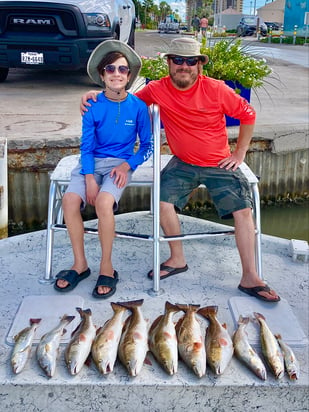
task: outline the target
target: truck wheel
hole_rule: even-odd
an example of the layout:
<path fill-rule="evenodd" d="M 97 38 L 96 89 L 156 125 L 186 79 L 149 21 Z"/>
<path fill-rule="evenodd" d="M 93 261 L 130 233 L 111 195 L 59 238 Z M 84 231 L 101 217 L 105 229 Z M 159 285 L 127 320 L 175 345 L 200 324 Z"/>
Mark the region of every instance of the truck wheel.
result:
<path fill-rule="evenodd" d="M 132 23 L 130 34 L 128 40 L 128 45 L 133 49 L 135 49 L 135 23 Z"/>
<path fill-rule="evenodd" d="M 9 69 L 7 68 L 0 68 L 0 82 L 4 82 L 6 79 L 8 75 Z"/>

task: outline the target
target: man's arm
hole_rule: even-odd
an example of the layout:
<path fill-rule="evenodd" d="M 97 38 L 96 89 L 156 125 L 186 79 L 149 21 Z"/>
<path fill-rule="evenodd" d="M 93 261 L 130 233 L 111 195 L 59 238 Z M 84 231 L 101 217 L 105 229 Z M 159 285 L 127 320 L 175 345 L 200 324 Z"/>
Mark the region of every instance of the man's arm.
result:
<path fill-rule="evenodd" d="M 228 170 L 231 169 L 235 171 L 244 160 L 252 138 L 254 128 L 254 124 L 240 124 L 239 131 L 236 148 L 232 154 L 228 158 L 222 159 L 219 163 L 219 167 L 224 168 Z"/>
<path fill-rule="evenodd" d="M 80 104 L 80 111 L 81 115 L 85 115 L 83 114 L 88 111 L 87 107 L 91 107 L 91 103 L 87 101 L 89 100 L 93 100 L 95 102 L 96 102 L 96 98 L 100 91 L 91 90 L 82 95 L 82 96 Z"/>

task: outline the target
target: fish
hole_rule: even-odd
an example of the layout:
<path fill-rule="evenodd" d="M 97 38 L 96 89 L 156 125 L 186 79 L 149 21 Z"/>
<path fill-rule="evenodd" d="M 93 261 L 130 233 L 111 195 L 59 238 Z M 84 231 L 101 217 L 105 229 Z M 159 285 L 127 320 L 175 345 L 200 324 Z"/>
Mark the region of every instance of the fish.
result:
<path fill-rule="evenodd" d="M 286 372 L 287 370 L 288 375 L 291 380 L 297 380 L 299 377 L 300 372 L 300 368 L 299 363 L 294 353 L 290 347 L 290 346 L 285 343 L 282 339 L 281 335 L 280 334 L 276 334 L 273 336 L 275 336 L 278 342 L 280 347 L 283 354 L 284 361 Z"/>
<path fill-rule="evenodd" d="M 206 372 L 206 356 L 205 341 L 202 332 L 200 323 L 195 314 L 200 307 L 200 305 L 181 305 L 177 304 L 178 307 L 185 312 L 185 315 L 179 319 L 176 325 L 176 331 L 178 343 L 178 350 L 181 358 L 193 371 L 200 379 Z"/>
<path fill-rule="evenodd" d="M 261 358 L 250 344 L 248 340 L 248 336 L 246 330 L 247 325 L 249 322 L 249 317 L 242 317 L 240 314 L 238 322 L 238 327 L 233 336 L 232 341 L 233 339 L 234 350 L 235 356 L 260 378 L 262 380 L 267 380 L 267 372 L 264 364 Z"/>
<path fill-rule="evenodd" d="M 124 303 L 118 303 L 133 312 L 126 320 L 123 330 L 118 349 L 118 356 L 121 362 L 127 369 L 130 376 L 135 377 L 140 373 L 148 350 L 148 323 L 144 318 L 141 309 L 143 303 L 143 299 Z"/>
<path fill-rule="evenodd" d="M 254 312 L 254 316 L 258 321 L 260 325 L 260 336 L 262 351 L 265 359 L 276 379 L 281 379 L 284 374 L 284 364 L 283 355 L 276 339 L 267 324 L 264 316 L 260 313 Z"/>
<path fill-rule="evenodd" d="M 12 369 L 15 374 L 19 374 L 25 366 L 30 356 L 32 345 L 33 340 L 37 329 L 42 319 L 30 319 L 30 325 L 22 330 L 16 335 L 14 337 L 15 342 L 11 358 L 11 363 Z"/>
<path fill-rule="evenodd" d="M 96 329 L 93 323 L 92 318 L 92 313 L 91 309 L 86 309 L 84 310 L 78 307 L 76 309 L 81 317 L 81 321 L 78 327 L 74 333 L 73 331 L 73 335 L 65 350 L 65 361 L 68 368 L 70 374 L 74 375 L 78 374 L 81 370 L 91 351 L 91 347 L 96 335 Z"/>
<path fill-rule="evenodd" d="M 113 371 L 114 366 L 117 356 L 117 352 L 119 343 L 121 336 L 124 323 L 124 316 L 127 311 L 126 308 L 116 303 L 112 302 L 111 305 L 114 312 L 113 317 L 106 322 L 103 327 L 98 330 L 96 337 L 92 345 L 91 352 L 93 361 L 98 369 L 102 374 L 107 374 Z"/>
<path fill-rule="evenodd" d="M 150 350 L 158 362 L 169 375 L 173 375 L 177 372 L 178 366 L 178 354 L 177 339 L 175 327 L 173 320 L 173 315 L 179 311 L 178 307 L 166 301 L 165 306 L 165 313 L 156 318 L 149 329 L 149 336 L 148 341 Z"/>
<path fill-rule="evenodd" d="M 224 371 L 230 362 L 233 355 L 233 345 L 232 340 L 226 328 L 226 324 L 221 325 L 216 316 L 218 311 L 218 306 L 209 306 L 199 309 L 197 313 L 208 319 L 209 325 L 206 330 L 205 342 L 206 350 L 206 356 L 207 362 L 213 371 L 217 375 L 221 375 Z"/>
<path fill-rule="evenodd" d="M 64 315 L 61 319 L 58 325 L 48 332 L 42 336 L 36 350 L 36 356 L 39 364 L 48 377 L 53 377 L 56 368 L 56 364 L 61 338 L 66 332 L 65 327 L 71 322 L 75 319 L 75 316 Z"/>

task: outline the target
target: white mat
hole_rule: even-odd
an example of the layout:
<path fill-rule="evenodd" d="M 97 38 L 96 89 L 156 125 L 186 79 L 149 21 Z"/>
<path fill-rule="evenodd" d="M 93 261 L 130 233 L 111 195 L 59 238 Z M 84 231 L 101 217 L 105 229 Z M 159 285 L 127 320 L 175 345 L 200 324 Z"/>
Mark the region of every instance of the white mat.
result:
<path fill-rule="evenodd" d="M 291 346 L 305 346 L 308 344 L 308 340 L 302 329 L 289 304 L 283 299 L 277 303 L 273 304 L 257 300 L 256 298 L 244 297 L 233 297 L 229 299 L 229 304 L 233 317 L 235 328 L 236 330 L 238 320 L 240 315 L 245 316 L 254 317 L 253 313 L 256 312 L 260 313 L 265 317 L 266 322 L 273 334 L 280 334 L 284 342 Z M 259 324 L 254 322 L 249 322 L 246 330 L 248 334 L 249 342 L 253 345 L 260 345 L 260 338 L 259 334 L 260 330 Z"/>
<path fill-rule="evenodd" d="M 29 326 L 31 318 L 41 318 L 41 321 L 35 335 L 33 342 L 34 344 L 39 342 L 41 336 L 48 332 L 58 325 L 60 320 L 64 314 L 76 316 L 75 318 L 66 328 L 67 332 L 63 336 L 60 343 L 65 343 L 69 342 L 72 333 L 80 322 L 80 316 L 75 307 L 79 307 L 83 308 L 84 300 L 81 296 L 74 295 L 56 296 L 42 296 L 36 295 L 34 296 L 28 296 L 24 297 L 18 309 L 6 338 L 6 342 L 10 345 L 14 345 L 14 336 L 23 329 Z"/>

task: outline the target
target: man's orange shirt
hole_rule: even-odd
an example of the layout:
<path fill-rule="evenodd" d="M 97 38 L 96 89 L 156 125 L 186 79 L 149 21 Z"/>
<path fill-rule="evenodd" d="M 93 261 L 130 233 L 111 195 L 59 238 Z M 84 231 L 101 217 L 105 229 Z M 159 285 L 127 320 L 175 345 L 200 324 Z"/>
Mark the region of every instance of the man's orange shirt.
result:
<path fill-rule="evenodd" d="M 135 94 L 148 105 L 155 103 L 159 105 L 161 118 L 165 128 L 166 136 L 171 152 L 183 161 L 187 163 L 199 166 L 207 166 L 211 167 L 218 166 L 218 162 L 230 155 L 225 118 L 225 114 L 240 120 L 241 124 L 254 124 L 256 115 L 252 106 L 222 81 L 200 75 L 197 81 L 189 90 L 183 91 L 176 89 L 168 76 L 157 81 L 153 81 Z"/>

